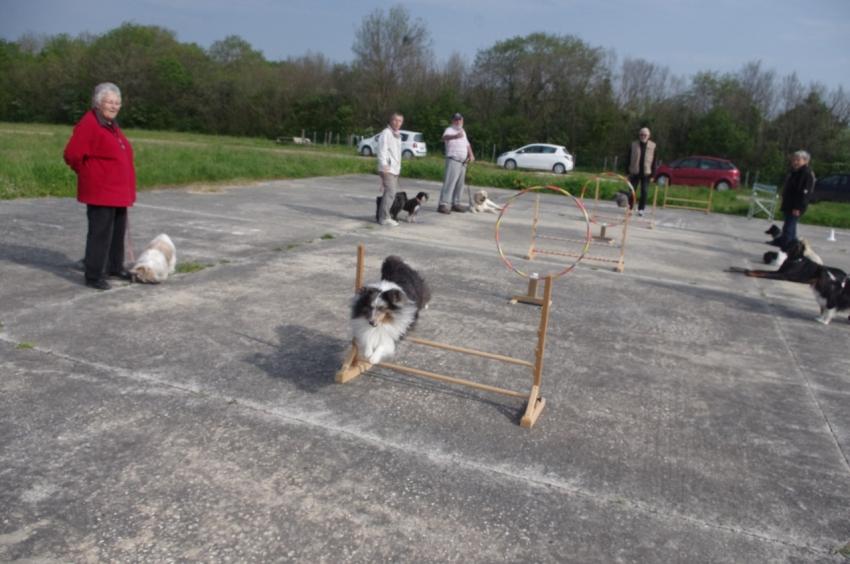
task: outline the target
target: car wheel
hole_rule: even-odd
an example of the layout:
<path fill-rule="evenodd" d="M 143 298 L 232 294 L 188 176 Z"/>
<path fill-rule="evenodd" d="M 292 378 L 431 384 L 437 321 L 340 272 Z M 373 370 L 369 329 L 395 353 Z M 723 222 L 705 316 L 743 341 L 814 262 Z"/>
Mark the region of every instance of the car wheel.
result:
<path fill-rule="evenodd" d="M 369 146 L 364 146 L 361 150 L 361 155 L 365 156 L 367 157 L 372 156 L 373 152 Z"/>
<path fill-rule="evenodd" d="M 402 158 L 406 160 L 413 158 L 413 152 L 409 150 L 405 150 L 402 154 Z"/>
<path fill-rule="evenodd" d="M 718 181 L 715 186 L 716 191 L 726 191 L 730 189 L 731 188 L 730 184 L 726 181 Z"/>
<path fill-rule="evenodd" d="M 567 171 L 564 165 L 560 163 L 556 163 L 552 169 L 555 174 L 563 174 Z"/>
<path fill-rule="evenodd" d="M 507 159 L 504 164 L 504 168 L 508 170 L 512 170 L 516 169 L 516 161 L 512 159 Z"/>
<path fill-rule="evenodd" d="M 670 182 L 670 178 L 666 175 L 662 175 L 658 176 L 656 181 L 659 186 L 667 186 Z"/>

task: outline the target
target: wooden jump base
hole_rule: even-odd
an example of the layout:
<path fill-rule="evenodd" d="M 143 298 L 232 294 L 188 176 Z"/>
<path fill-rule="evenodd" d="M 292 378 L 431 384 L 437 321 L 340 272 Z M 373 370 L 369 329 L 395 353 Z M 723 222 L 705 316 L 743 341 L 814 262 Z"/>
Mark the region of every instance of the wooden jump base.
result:
<path fill-rule="evenodd" d="M 550 309 L 553 277 L 548 275 L 545 279 L 540 320 L 537 333 L 537 343 L 534 363 L 508 356 L 440 343 L 420 338 L 408 336 L 404 340 L 410 343 L 520 366 L 531 369 L 531 388 L 527 393 L 475 382 L 467 379 L 450 376 L 394 363 L 382 362 L 376 366 L 405 374 L 426 378 L 451 384 L 459 385 L 506 396 L 527 399 L 526 408 L 519 424 L 525 428 L 531 428 L 536 422 L 545 407 L 545 399 L 540 395 L 542 381 L 543 361 Z M 352 344 L 335 376 L 335 382 L 343 384 L 349 382 L 370 369 L 373 365 L 359 356 L 356 342 L 352 341 Z M 355 292 L 362 287 L 365 249 L 364 244 L 359 244 L 357 252 L 357 268 L 355 276 Z"/>
<path fill-rule="evenodd" d="M 687 198 L 668 196 L 669 181 L 664 186 L 663 208 L 670 208 L 685 209 L 703 212 L 707 214 L 711 213 L 714 188 L 708 186 L 708 198 L 705 200 L 698 200 Z M 704 187 L 694 187 L 697 188 L 706 188 Z"/>

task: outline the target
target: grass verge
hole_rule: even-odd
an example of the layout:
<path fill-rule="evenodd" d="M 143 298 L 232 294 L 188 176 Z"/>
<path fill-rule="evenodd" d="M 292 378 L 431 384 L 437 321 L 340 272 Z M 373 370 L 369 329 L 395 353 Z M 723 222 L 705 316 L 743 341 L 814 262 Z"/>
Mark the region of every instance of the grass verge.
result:
<path fill-rule="evenodd" d="M 135 150 L 139 190 L 172 186 L 206 185 L 206 191 L 216 191 L 208 185 L 278 179 L 374 173 L 375 159 L 360 157 L 349 147 L 280 146 L 270 140 L 158 131 L 126 130 Z M 62 153 L 72 130 L 70 126 L 34 124 L 0 123 L 0 199 L 43 197 L 74 197 L 76 193 L 76 177 L 62 160 Z M 487 162 L 478 161 L 468 168 L 467 180 L 470 185 L 514 189 L 540 185 L 557 185 L 579 196 L 585 187 L 591 195 L 596 187 L 592 174 L 585 172 L 558 175 L 525 171 L 507 171 Z M 850 229 L 850 204 L 829 202 L 812 204 L 801 223 Z M 439 181 L 443 179 L 444 163 L 440 155 L 404 162 L 403 177 Z M 714 213 L 746 215 L 749 203 L 748 194 L 743 190 L 714 193 L 712 209 Z M 707 198 L 707 189 L 672 186 L 668 196 Z M 624 185 L 619 180 L 600 182 L 600 199 L 610 200 Z"/>

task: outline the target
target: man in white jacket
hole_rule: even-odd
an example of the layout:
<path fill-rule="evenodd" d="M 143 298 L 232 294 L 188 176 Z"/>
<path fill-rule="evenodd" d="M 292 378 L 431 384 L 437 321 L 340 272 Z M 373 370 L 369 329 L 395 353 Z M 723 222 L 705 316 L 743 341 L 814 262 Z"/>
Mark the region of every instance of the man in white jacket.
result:
<path fill-rule="evenodd" d="M 394 112 L 390 117 L 389 124 L 381 133 L 378 140 L 377 158 L 378 162 L 378 172 L 381 178 L 382 198 L 378 213 L 378 222 L 382 225 L 397 226 L 398 222 L 391 218 L 389 213 L 398 187 L 398 180 L 401 169 L 401 141 L 400 128 L 403 123 L 403 115 Z"/>

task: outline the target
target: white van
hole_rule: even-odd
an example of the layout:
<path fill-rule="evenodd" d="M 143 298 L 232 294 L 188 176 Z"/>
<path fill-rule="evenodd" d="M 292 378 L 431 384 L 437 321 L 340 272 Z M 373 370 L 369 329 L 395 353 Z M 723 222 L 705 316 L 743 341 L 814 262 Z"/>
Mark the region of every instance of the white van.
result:
<path fill-rule="evenodd" d="M 408 159 L 414 157 L 423 157 L 427 156 L 427 148 L 423 133 L 405 130 L 400 130 L 402 145 L 402 159 Z M 379 134 L 362 139 L 358 144 L 357 149 L 359 153 L 364 156 L 374 156 L 377 152 L 377 148 Z"/>

